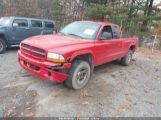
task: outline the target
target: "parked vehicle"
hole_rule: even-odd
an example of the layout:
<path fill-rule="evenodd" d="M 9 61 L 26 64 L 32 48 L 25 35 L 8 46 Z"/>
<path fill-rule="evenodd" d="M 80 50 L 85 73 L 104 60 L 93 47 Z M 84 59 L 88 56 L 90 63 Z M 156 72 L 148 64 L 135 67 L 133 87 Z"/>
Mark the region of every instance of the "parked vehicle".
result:
<path fill-rule="evenodd" d="M 65 83 L 66 86 L 75 90 L 80 89 L 86 86 L 89 80 L 95 66 L 102 65 L 102 64 L 116 60 L 120 60 L 122 64 L 126 66 L 130 64 L 132 60 L 132 57 L 138 45 L 138 38 L 121 38 L 120 35 L 121 32 L 118 25 L 110 23 L 101 22 L 85 21 L 79 21 L 70 24 L 60 31 L 60 33 L 56 35 L 40 36 L 29 38 L 21 42 L 20 49 L 18 53 L 19 58 L 18 59 L 20 65 L 27 71 L 32 74 L 45 80 L 47 80 L 61 83 Z"/>
<path fill-rule="evenodd" d="M 29 37 L 44 34 L 53 34 L 53 33 L 55 30 L 55 25 L 54 21 L 50 20 L 40 19 L 31 18 L 15 17 L 2 17 L 0 20 L 0 53 L 4 53 L 6 49 L 6 47 L 12 47 L 14 45 L 19 45 L 20 42 L 25 39 Z"/>

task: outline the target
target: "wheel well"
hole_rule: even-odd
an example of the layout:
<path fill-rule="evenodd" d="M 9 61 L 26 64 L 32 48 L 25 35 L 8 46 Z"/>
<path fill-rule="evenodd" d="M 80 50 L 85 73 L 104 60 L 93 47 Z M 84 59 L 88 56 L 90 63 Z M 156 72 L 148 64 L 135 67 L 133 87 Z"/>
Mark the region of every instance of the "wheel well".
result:
<path fill-rule="evenodd" d="M 89 63 L 92 68 L 93 66 L 93 58 L 91 57 L 94 57 L 90 54 L 82 54 L 84 55 L 79 55 L 73 60 L 83 60 Z"/>
<path fill-rule="evenodd" d="M 130 47 L 130 51 L 131 49 L 134 53 L 135 49 L 135 45 L 133 45 Z"/>

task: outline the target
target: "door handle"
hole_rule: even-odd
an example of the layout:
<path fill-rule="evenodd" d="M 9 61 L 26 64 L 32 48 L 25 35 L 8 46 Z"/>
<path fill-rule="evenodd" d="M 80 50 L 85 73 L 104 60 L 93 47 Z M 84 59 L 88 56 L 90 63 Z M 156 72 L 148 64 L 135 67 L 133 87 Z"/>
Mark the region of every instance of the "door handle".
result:
<path fill-rule="evenodd" d="M 107 47 L 109 47 L 113 44 L 107 44 Z"/>

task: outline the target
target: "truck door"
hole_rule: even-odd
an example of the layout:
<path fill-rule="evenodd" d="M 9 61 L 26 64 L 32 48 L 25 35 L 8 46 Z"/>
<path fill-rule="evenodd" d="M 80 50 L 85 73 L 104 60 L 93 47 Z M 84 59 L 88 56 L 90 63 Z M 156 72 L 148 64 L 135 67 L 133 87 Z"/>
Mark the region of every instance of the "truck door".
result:
<path fill-rule="evenodd" d="M 98 37 L 99 41 L 98 39 L 95 45 L 96 53 L 96 65 L 98 65 L 111 61 L 111 58 L 109 58 L 110 56 L 113 52 L 112 42 L 111 41 L 113 37 L 112 32 L 111 26 L 106 26 L 102 29 L 101 34 L 99 39 Z"/>
<path fill-rule="evenodd" d="M 22 19 L 15 19 L 13 22 L 12 26 L 12 30 L 10 31 L 11 41 L 13 43 L 19 43 L 23 40 L 29 37 L 30 36 L 29 31 L 29 29 L 28 20 Z"/>
<path fill-rule="evenodd" d="M 96 63 L 97 65 L 112 61 L 116 59 L 117 59 L 118 55 L 119 51 L 120 52 L 122 45 L 121 40 L 118 38 L 114 38 L 114 33 L 113 35 L 112 27 L 110 26 L 105 26 L 102 30 L 100 37 L 98 42 L 96 42 L 96 47 L 95 45 L 96 50 L 97 54 L 96 52 L 97 57 L 96 60 L 97 58 Z"/>

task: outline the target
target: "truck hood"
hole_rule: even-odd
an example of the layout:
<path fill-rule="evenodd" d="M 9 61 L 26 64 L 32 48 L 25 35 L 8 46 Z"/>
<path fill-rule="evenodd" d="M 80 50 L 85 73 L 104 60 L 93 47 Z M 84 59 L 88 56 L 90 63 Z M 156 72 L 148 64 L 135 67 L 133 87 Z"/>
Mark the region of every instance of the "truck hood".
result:
<path fill-rule="evenodd" d="M 72 45 L 81 44 L 85 44 L 91 42 L 92 42 L 92 41 L 80 39 L 78 38 L 65 36 L 59 35 L 43 35 L 39 36 L 31 37 L 21 42 L 25 44 L 26 44 L 39 48 L 43 49 L 47 51 L 51 49 L 57 48 L 59 47 L 63 47 Z"/>

